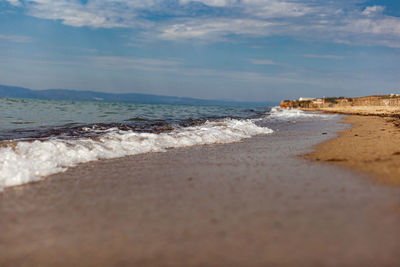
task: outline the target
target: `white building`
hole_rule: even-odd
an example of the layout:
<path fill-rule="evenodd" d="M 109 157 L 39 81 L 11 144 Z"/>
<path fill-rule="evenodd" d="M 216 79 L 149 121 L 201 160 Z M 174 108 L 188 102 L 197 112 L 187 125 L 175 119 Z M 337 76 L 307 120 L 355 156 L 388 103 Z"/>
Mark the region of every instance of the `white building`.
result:
<path fill-rule="evenodd" d="M 311 101 L 315 99 L 315 98 L 304 97 L 300 97 L 299 100 L 300 101 Z"/>

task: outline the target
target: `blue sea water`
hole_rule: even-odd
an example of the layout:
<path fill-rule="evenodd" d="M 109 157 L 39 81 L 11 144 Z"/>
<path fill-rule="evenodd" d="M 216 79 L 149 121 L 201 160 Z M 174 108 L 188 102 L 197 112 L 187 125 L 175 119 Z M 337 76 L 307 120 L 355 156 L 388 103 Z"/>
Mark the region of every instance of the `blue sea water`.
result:
<path fill-rule="evenodd" d="M 150 132 L 168 130 L 174 125 L 191 125 L 209 119 L 228 118 L 249 118 L 259 116 L 269 111 L 271 107 L 237 107 L 215 106 L 172 105 L 164 104 L 149 104 L 91 101 L 75 101 L 28 99 L 22 99 L 0 98 L 0 140 L 11 140 L 21 138 L 31 138 L 46 137 L 66 134 L 76 136 L 84 133 L 78 130 L 84 127 L 93 127 L 104 130 L 115 127 L 143 132 Z"/>
<path fill-rule="evenodd" d="M 199 145 L 207 145 L 239 142 L 257 135 L 269 135 L 280 129 L 285 129 L 284 125 L 292 124 L 301 120 L 330 119 L 331 115 L 308 113 L 298 110 L 283 110 L 267 107 L 237 107 L 215 106 L 169 105 L 83 101 L 66 101 L 27 99 L 0 99 L 0 190 L 6 187 L 19 185 L 39 180 L 48 175 L 63 171 L 70 167 L 81 163 L 144 153 L 163 152 L 169 149 Z"/>

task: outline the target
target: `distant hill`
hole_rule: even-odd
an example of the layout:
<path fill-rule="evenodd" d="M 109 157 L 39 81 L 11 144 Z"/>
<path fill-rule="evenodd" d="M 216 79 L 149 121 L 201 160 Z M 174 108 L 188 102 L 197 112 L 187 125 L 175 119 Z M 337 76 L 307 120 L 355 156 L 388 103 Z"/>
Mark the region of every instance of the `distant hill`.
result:
<path fill-rule="evenodd" d="M 129 102 L 155 104 L 172 104 L 195 105 L 206 105 L 229 106 L 250 106 L 254 107 L 261 106 L 275 106 L 280 104 L 277 102 L 244 102 L 215 100 L 209 100 L 190 98 L 170 96 L 130 93 L 124 94 L 106 93 L 91 91 L 82 91 L 62 89 L 37 90 L 33 90 L 25 88 L 12 86 L 0 85 L 0 97 L 17 98 L 51 99 L 58 100 L 80 100 L 95 101 L 118 102 Z"/>

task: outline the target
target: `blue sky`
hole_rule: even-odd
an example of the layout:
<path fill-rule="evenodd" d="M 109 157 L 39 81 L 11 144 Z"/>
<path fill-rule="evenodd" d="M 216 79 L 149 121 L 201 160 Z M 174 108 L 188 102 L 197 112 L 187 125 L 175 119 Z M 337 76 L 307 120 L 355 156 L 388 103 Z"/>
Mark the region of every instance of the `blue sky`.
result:
<path fill-rule="evenodd" d="M 56 0 L 0 0 L 0 84 L 22 86 L 35 89 L 60 88 L 124 93 L 128 92 L 145 93 L 215 99 L 254 101 L 272 101 L 303 96 L 354 96 L 400 92 L 400 0 L 376 0 L 372 1 L 354 0 L 203 0 L 199 1 L 183 0 Z"/>

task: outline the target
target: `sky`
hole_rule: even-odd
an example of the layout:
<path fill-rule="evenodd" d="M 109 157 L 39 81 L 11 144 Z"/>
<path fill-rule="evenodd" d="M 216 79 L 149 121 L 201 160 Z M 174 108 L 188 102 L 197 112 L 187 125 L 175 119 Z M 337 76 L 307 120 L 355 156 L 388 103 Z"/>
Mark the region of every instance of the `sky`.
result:
<path fill-rule="evenodd" d="M 120 93 L 142 93 L 210 99 L 249 101 L 274 101 L 304 97 L 355 96 L 378 94 L 400 93 L 400 0 L 231 0 L 53 0 L 0 0 L 0 84 L 20 86 L 35 89 L 70 89 Z"/>

